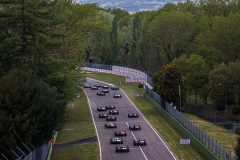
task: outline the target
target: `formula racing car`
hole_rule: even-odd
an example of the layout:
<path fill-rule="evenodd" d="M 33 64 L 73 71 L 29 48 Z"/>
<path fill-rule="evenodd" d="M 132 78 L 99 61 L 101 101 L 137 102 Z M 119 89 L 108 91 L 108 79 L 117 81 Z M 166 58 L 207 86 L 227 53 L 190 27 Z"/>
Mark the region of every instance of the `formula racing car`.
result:
<path fill-rule="evenodd" d="M 138 114 L 136 113 L 128 113 L 128 118 L 138 118 Z"/>
<path fill-rule="evenodd" d="M 145 139 L 136 139 L 138 140 L 133 140 L 134 147 L 135 146 L 142 146 L 147 145 L 147 143 Z"/>
<path fill-rule="evenodd" d="M 103 92 L 97 92 L 97 95 L 100 96 L 105 96 L 105 93 Z"/>
<path fill-rule="evenodd" d="M 118 110 L 110 110 L 109 113 L 111 115 L 118 115 L 119 114 Z"/>
<path fill-rule="evenodd" d="M 117 125 L 116 124 L 112 122 L 109 122 L 105 124 L 105 128 L 117 128 Z"/>
<path fill-rule="evenodd" d="M 105 93 L 109 93 L 109 90 L 105 89 L 104 88 L 101 92 Z"/>
<path fill-rule="evenodd" d="M 141 129 L 140 125 L 134 125 L 136 124 L 132 125 L 129 125 L 129 129 L 132 130 L 141 130 Z"/>
<path fill-rule="evenodd" d="M 114 134 L 116 136 L 127 136 L 127 132 L 125 131 L 115 131 Z"/>
<path fill-rule="evenodd" d="M 110 144 L 123 144 L 123 142 L 122 138 L 116 138 L 118 137 L 114 138 L 110 138 Z"/>
<path fill-rule="evenodd" d="M 116 152 L 129 152 L 129 147 L 127 146 L 122 146 L 124 145 L 120 146 L 117 146 L 116 148 Z"/>
<path fill-rule="evenodd" d="M 103 114 L 99 114 L 99 118 L 105 118 L 109 115 L 105 113 L 104 113 Z"/>
<path fill-rule="evenodd" d="M 114 93 L 113 98 L 120 98 L 123 97 L 119 94 L 115 94 Z"/>
<path fill-rule="evenodd" d="M 94 86 L 98 88 L 102 87 L 101 86 L 100 84 L 95 84 Z"/>
<path fill-rule="evenodd" d="M 115 106 L 111 105 L 105 107 L 109 110 L 115 109 Z"/>
<path fill-rule="evenodd" d="M 107 116 L 106 121 L 116 121 L 117 119 L 117 117 L 113 116 Z"/>
<path fill-rule="evenodd" d="M 98 88 L 94 86 L 91 86 L 91 90 L 98 90 Z"/>
<path fill-rule="evenodd" d="M 113 90 L 119 90 L 119 87 L 114 86 L 110 88 Z"/>
<path fill-rule="evenodd" d="M 102 112 L 107 111 L 107 108 L 105 107 L 99 107 L 98 106 L 97 111 Z"/>
<path fill-rule="evenodd" d="M 84 87 L 85 88 L 90 88 L 90 85 L 85 84 Z"/>
<path fill-rule="evenodd" d="M 102 88 L 105 89 L 109 89 L 109 86 L 105 85 L 103 85 Z"/>

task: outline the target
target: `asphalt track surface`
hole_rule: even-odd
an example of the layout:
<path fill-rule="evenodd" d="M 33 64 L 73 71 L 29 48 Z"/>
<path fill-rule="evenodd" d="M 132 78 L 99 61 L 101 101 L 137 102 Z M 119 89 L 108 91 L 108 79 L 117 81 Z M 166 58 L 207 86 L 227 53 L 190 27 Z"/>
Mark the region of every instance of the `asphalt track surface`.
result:
<path fill-rule="evenodd" d="M 100 147 L 100 160 L 174 160 L 176 159 L 168 148 L 150 125 L 141 114 L 134 106 L 129 99 L 121 89 L 116 91 L 109 89 L 111 93 L 108 93 L 104 96 L 97 96 L 97 92 L 101 91 L 101 87 L 97 90 L 92 90 L 89 88 L 84 88 L 85 92 L 87 95 L 92 115 L 97 133 L 99 143 Z M 106 129 L 105 127 L 106 119 L 98 119 L 99 112 L 97 112 L 97 107 L 107 106 L 105 105 L 114 105 L 119 112 L 119 115 L 116 115 L 117 119 L 114 123 L 117 125 L 117 129 Z M 123 137 L 123 145 L 129 146 L 131 152 L 123 153 L 115 153 L 115 147 L 119 145 L 116 144 L 112 145 L 110 143 L 110 138 L 114 138 L 114 130 L 122 130 L 127 131 L 127 136 Z M 144 146 L 133 146 L 133 140 L 137 138 L 146 139 L 148 145 Z M 141 126 L 141 131 L 130 131 L 127 126 L 132 124 L 137 124 Z M 102 82 L 91 80 L 93 79 L 87 79 L 87 82 L 85 84 L 91 85 L 98 84 L 103 84 Z M 128 118 L 128 113 L 138 113 L 139 118 Z M 123 98 L 113 98 L 113 94 L 121 94 Z"/>

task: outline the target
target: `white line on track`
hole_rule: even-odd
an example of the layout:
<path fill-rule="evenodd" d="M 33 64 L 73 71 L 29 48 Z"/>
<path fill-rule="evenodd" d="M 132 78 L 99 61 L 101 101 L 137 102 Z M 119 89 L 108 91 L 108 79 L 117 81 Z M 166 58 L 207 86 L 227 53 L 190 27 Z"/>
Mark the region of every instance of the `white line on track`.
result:
<path fill-rule="evenodd" d="M 137 111 L 141 114 L 144 119 L 149 125 L 153 130 L 158 137 L 165 146 L 175 160 L 177 160 L 177 159 L 166 144 L 162 139 L 154 128 L 148 121 L 145 117 L 136 106 L 126 94 L 120 87 L 121 90 L 131 103 L 135 108 L 136 110 L 137 108 Z M 115 86 L 112 84 L 108 83 L 98 80 L 90 78 L 86 78 L 94 81 L 98 81 L 98 82 L 107 84 L 111 86 Z"/>
<path fill-rule="evenodd" d="M 140 145 L 139 148 L 141 151 L 145 159 L 148 160 L 148 159 L 142 149 Z M 135 136 L 132 131 L 130 131 L 133 136 L 135 140 L 137 140 Z M 129 129 L 129 125 L 127 121 L 126 124 Z"/>
<path fill-rule="evenodd" d="M 99 137 L 96 125 L 93 115 L 90 102 L 87 94 L 85 90 L 83 89 L 84 92 L 87 98 L 88 104 L 91 114 L 92 119 L 94 124 L 95 129 L 98 141 L 99 149 L 100 160 L 102 160 L 101 146 Z"/>

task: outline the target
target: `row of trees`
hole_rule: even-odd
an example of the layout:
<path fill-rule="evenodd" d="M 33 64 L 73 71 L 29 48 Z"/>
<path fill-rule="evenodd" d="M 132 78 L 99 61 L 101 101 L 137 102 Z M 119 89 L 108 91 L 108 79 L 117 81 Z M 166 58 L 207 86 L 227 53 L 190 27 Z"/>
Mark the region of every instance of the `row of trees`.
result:
<path fill-rule="evenodd" d="M 155 74 L 153 79 L 155 83 L 155 90 L 160 93 L 161 96 L 169 102 L 172 102 L 178 106 L 180 106 L 180 95 L 181 97 L 181 101 L 183 106 L 187 101 L 189 103 L 188 97 L 195 95 L 195 101 L 196 105 L 199 96 L 207 105 L 209 99 L 215 103 L 218 110 L 224 110 L 226 105 L 236 105 L 240 106 L 240 96 L 239 92 L 240 84 L 240 62 L 238 61 L 227 64 L 222 63 L 218 65 L 211 69 L 207 63 L 206 59 L 199 55 L 193 54 L 189 56 L 184 55 L 178 58 L 173 60 L 170 64 L 165 65 L 158 70 Z"/>
<path fill-rule="evenodd" d="M 70 0 L 0 0 L 0 97 L 0 152 L 8 156 L 7 152 L 15 149 L 16 146 L 22 143 L 32 144 L 36 147 L 49 140 L 54 129 L 56 129 L 63 120 L 65 104 L 76 95 L 76 82 L 81 80 L 75 69 L 76 65 L 81 65 L 83 57 L 82 53 L 87 49 L 88 33 L 101 25 L 95 24 L 96 14 L 98 8 L 93 5 L 79 5 Z"/>
<path fill-rule="evenodd" d="M 202 0 L 197 3 L 190 2 L 175 4 L 166 4 L 161 10 L 142 12 L 131 15 L 120 9 L 109 10 L 101 11 L 100 15 L 103 17 L 106 27 L 103 31 L 99 30 L 93 33 L 89 41 L 88 48 L 89 58 L 97 63 L 114 64 L 128 66 L 146 70 L 152 77 L 156 70 L 169 63 L 174 64 L 177 70 L 181 73 L 182 89 L 185 95 L 184 99 L 188 102 L 193 102 L 188 99 L 195 96 L 195 103 L 199 103 L 199 97 L 206 103 L 213 102 L 218 105 L 223 104 L 239 104 L 237 98 L 237 91 L 234 91 L 228 86 L 236 82 L 230 83 L 226 86 L 224 82 L 217 82 L 221 89 L 216 90 L 210 87 L 217 87 L 215 83 L 213 86 L 211 80 L 220 72 L 213 72 L 225 64 L 229 70 L 232 63 L 237 64 L 236 60 L 240 60 L 240 4 L 238 0 L 234 1 L 216 0 Z M 210 93 L 211 90 L 220 93 Z M 158 76 L 162 73 L 157 72 Z M 221 96 L 226 98 L 220 98 Z"/>

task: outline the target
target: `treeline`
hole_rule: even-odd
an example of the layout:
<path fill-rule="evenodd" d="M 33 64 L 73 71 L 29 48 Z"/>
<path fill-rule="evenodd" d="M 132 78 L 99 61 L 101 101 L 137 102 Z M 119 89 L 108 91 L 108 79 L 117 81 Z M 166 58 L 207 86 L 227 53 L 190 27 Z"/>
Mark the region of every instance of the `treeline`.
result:
<path fill-rule="evenodd" d="M 162 95 L 169 94 L 165 99 L 179 105 L 179 85 L 182 87 L 183 103 L 187 102 L 192 104 L 191 97 L 195 96 L 195 103 L 199 102 L 199 98 L 206 103 L 213 103 L 222 106 L 229 104 L 239 104 L 239 74 L 231 69 L 239 65 L 240 53 L 240 5 L 239 0 L 230 1 L 222 0 L 201 0 L 196 3 L 192 2 L 173 4 L 166 4 L 162 9 L 155 11 L 150 11 L 131 14 L 119 9 L 103 11 L 99 12 L 99 15 L 105 23 L 105 29 L 92 32 L 89 41 L 86 59 L 91 62 L 99 63 L 123 65 L 145 70 L 153 77 L 156 83 L 155 89 Z M 164 70 L 169 70 L 173 69 L 174 75 L 180 78 L 178 81 L 176 77 L 170 77 L 177 83 L 170 88 L 164 83 L 158 81 L 163 78 Z M 228 74 L 229 70 L 231 73 L 231 79 L 223 74 Z M 175 67 L 164 66 L 169 63 Z M 165 88 L 163 93 L 161 86 Z M 161 71 L 157 71 L 162 67 Z"/>
<path fill-rule="evenodd" d="M 77 85 L 81 83 L 81 78 L 75 67 L 83 65 L 83 57 L 82 53 L 86 50 L 88 40 L 87 38 L 90 31 L 101 28 L 101 25 L 95 24 L 96 14 L 99 9 L 93 5 L 80 5 L 70 0 L 25 0 L 21 1 L 17 0 L 0 0 L 0 153 L 7 155 L 14 155 L 11 150 L 15 150 L 17 146 L 23 143 L 37 147 L 48 141 L 51 137 L 53 132 L 63 122 L 65 106 L 69 100 L 76 96 L 78 89 Z"/>

